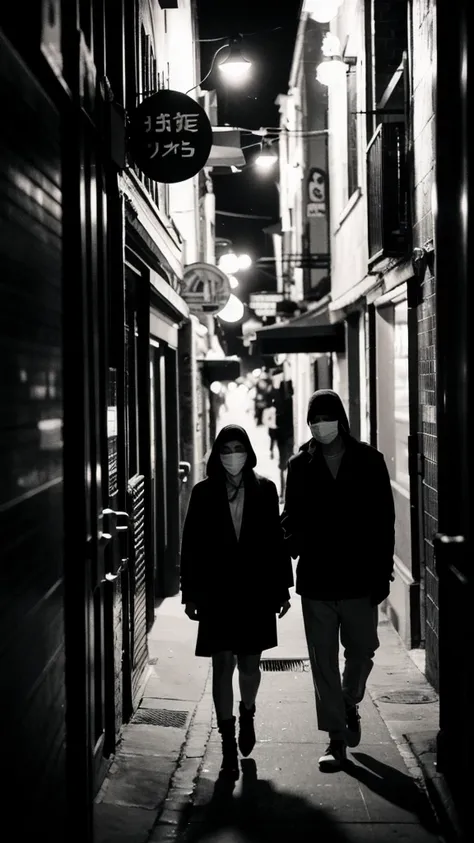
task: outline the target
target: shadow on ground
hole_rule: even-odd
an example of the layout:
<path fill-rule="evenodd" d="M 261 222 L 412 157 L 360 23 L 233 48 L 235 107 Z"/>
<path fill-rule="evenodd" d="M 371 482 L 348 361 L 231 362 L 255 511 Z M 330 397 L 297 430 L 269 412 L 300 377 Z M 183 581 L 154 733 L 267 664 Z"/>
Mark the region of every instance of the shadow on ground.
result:
<path fill-rule="evenodd" d="M 209 780 L 209 801 L 199 809 L 193 808 L 191 821 L 179 839 L 185 843 L 279 843 L 291 839 L 292 843 L 305 843 L 319 835 L 319 840 L 340 843 L 349 843 L 343 827 L 325 814 L 324 810 L 318 810 L 303 798 L 275 788 L 268 780 L 258 779 L 256 763 L 252 758 L 241 761 L 242 775 L 242 788 L 240 796 L 234 796 L 235 784 L 220 777 L 214 785 Z"/>
<path fill-rule="evenodd" d="M 427 796 L 412 776 L 386 764 L 379 760 L 361 752 L 352 752 L 352 756 L 359 764 L 355 764 L 348 760 L 344 768 L 345 772 L 385 801 L 417 816 L 420 823 L 426 830 L 435 833 L 437 826 Z"/>
<path fill-rule="evenodd" d="M 209 797 L 201 806 L 193 808 L 188 818 L 184 817 L 179 840 L 183 843 L 282 843 L 290 840 L 294 843 L 306 843 L 310 840 L 318 839 L 327 843 L 348 843 L 355 840 L 363 840 L 367 833 L 371 841 L 370 827 L 375 822 L 381 834 L 384 824 L 369 815 L 365 823 L 337 822 L 333 810 L 316 807 L 304 798 L 277 788 L 267 780 L 258 778 L 256 763 L 252 758 L 241 761 L 242 775 L 241 793 L 234 795 L 235 784 L 221 777 L 215 783 L 208 781 Z M 422 840 L 428 839 L 423 835 L 436 832 L 436 826 L 427 797 L 412 777 L 363 753 L 353 753 L 356 763 L 348 761 L 343 772 L 357 780 L 362 788 L 367 788 L 386 802 L 412 814 L 411 823 L 418 821 Z"/>

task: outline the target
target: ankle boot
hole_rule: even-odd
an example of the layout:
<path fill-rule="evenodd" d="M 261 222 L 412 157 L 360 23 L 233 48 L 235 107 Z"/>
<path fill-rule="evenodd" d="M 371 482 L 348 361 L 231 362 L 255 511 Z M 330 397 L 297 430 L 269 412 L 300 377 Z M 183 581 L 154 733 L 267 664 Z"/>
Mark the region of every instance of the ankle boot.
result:
<path fill-rule="evenodd" d="M 239 775 L 238 755 L 235 734 L 235 729 L 236 717 L 218 722 L 218 727 L 222 740 L 222 752 L 223 756 L 221 768 L 221 772 L 227 776 L 237 779 Z"/>
<path fill-rule="evenodd" d="M 239 748 L 241 752 L 245 757 L 249 755 L 255 746 L 256 739 L 254 727 L 254 718 L 256 709 L 254 704 L 250 709 L 247 709 L 241 700 L 239 707 Z"/>

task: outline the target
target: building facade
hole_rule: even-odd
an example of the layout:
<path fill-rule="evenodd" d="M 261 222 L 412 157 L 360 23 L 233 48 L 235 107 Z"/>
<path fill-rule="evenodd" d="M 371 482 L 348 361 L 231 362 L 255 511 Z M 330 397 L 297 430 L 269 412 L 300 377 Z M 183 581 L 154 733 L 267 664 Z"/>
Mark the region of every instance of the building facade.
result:
<path fill-rule="evenodd" d="M 312 312 L 315 297 L 330 292 L 329 319 L 345 333 L 341 351 L 331 352 L 323 382 L 331 381 L 346 406 L 353 434 L 383 451 L 390 473 L 396 509 L 395 577 L 386 609 L 407 647 L 426 647 L 427 676 L 437 686 L 437 587 L 432 538 L 436 530 L 435 308 L 432 269 L 433 232 L 432 195 L 434 167 L 434 114 L 432 81 L 434 5 L 416 2 L 343 0 L 330 22 L 318 22 L 317 0 L 304 4 L 288 96 L 281 98 L 282 121 L 305 168 L 305 177 L 291 190 L 295 167 L 287 151 L 292 142 L 281 142 L 283 252 L 307 254 L 302 262 L 305 281 L 298 292 Z M 301 408 L 297 410 L 298 430 L 304 431 L 304 407 L 310 388 L 314 358 L 297 353 L 293 366 L 307 373 L 300 379 Z M 324 219 L 308 200 L 315 169 L 326 173 Z M 322 251 L 323 222 L 327 227 L 328 272 L 313 268 Z"/>
<path fill-rule="evenodd" d="M 128 119 L 138 103 L 155 91 L 170 88 L 198 97 L 199 68 L 194 4 L 189 0 L 165 3 L 147 0 L 68 3 L 37 1 L 25 30 L 21 4 L 0 11 L 0 93 L 3 117 L 0 150 L 4 178 L 0 189 L 2 281 L 0 339 L 3 348 L 2 389 L 9 400 L 2 404 L 2 491 L 0 505 L 2 560 L 2 722 L 11 724 L 4 752 L 10 774 L 5 802 L 21 835 L 32 832 L 16 801 L 28 790 L 36 831 L 63 842 L 68 815 L 82 840 L 92 840 L 93 799 L 104 777 L 122 728 L 139 702 L 148 664 L 147 633 L 155 617 L 155 599 L 178 592 L 180 520 L 191 479 L 207 445 L 203 431 L 210 425 L 205 381 L 193 377 L 208 346 L 206 330 L 190 313 L 182 289 L 185 266 L 203 259 L 213 262 L 213 197 L 204 173 L 177 185 L 153 182 L 134 165 L 127 148 Z M 189 387 L 188 401 L 178 398 Z"/>
<path fill-rule="evenodd" d="M 307 410 L 309 397 L 315 389 L 328 387 L 332 382 L 332 355 L 335 339 L 330 330 L 314 336 L 328 320 L 330 272 L 327 90 L 314 84 L 315 72 L 321 58 L 321 29 L 304 11 L 299 23 L 287 94 L 279 96 L 277 102 L 280 112 L 279 163 L 280 226 L 281 232 L 274 235 L 277 276 L 281 293 L 295 303 L 301 312 L 286 325 L 259 332 L 260 340 L 269 349 L 277 352 L 279 362 L 283 364 L 285 380 L 292 381 L 294 444 L 296 450 L 308 439 Z M 306 353 L 300 353 L 302 331 L 306 333 Z M 288 326 L 294 337 L 287 337 Z M 344 344 L 337 338 L 338 348 Z"/>
<path fill-rule="evenodd" d="M 472 668 L 463 655 L 463 642 L 468 634 L 470 589 L 470 511 L 469 362 L 469 198 L 470 194 L 469 137 L 465 116 L 470 93 L 467 73 L 471 20 L 465 3 L 452 5 L 426 0 L 341 0 L 333 5 L 333 19 L 327 22 L 327 4 L 304 0 L 300 34 L 309 16 L 320 34 L 321 51 L 316 72 L 307 86 L 327 94 L 330 291 L 328 308 L 332 327 L 339 326 L 345 337 L 339 349 L 332 348 L 331 382 L 345 403 L 353 433 L 383 451 L 390 474 L 396 510 L 396 537 L 394 579 L 385 609 L 407 647 L 424 651 L 426 676 L 440 695 L 440 726 L 432 745 L 445 796 L 468 828 L 470 791 L 467 785 L 472 740 L 458 744 L 459 723 L 468 719 Z M 294 321 L 258 332 L 266 349 L 281 352 L 291 344 L 308 372 L 317 332 L 329 334 L 309 312 Z M 291 191 L 292 163 L 283 144 L 282 151 L 282 238 L 295 239 L 288 251 L 304 250 L 305 239 L 301 221 L 305 202 L 304 185 Z M 299 136 L 298 161 L 309 155 L 301 113 L 291 116 L 292 87 L 282 99 L 283 124 Z M 292 83 L 304 76 L 302 44 L 295 49 Z M 305 121 L 315 105 L 305 93 Z M 298 386 L 304 394 L 307 380 Z"/>
<path fill-rule="evenodd" d="M 412 249 L 433 250 L 432 192 L 434 159 L 431 67 L 434 58 L 428 32 L 433 26 L 433 9 L 425 4 L 394 2 L 365 3 L 345 1 L 330 25 L 329 32 L 338 39 L 345 71 L 328 86 L 328 120 L 330 132 L 330 180 L 332 283 L 330 311 L 333 319 L 346 322 L 347 352 L 335 360 L 335 387 L 344 395 L 354 433 L 379 448 L 385 455 L 391 478 L 396 510 L 395 577 L 387 607 L 389 616 L 408 647 L 426 646 L 427 676 L 437 684 L 437 602 L 432 540 L 436 528 L 434 318 L 434 292 L 429 267 L 421 278 Z M 419 24 L 422 5 L 426 21 Z"/>

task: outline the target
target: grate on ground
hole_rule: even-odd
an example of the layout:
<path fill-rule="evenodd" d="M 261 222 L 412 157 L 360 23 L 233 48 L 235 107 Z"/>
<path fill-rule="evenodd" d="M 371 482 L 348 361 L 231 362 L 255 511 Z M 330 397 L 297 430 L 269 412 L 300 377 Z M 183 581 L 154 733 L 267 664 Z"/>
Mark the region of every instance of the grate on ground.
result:
<path fill-rule="evenodd" d="M 310 667 L 309 659 L 265 659 L 261 661 L 261 669 L 266 672 L 301 672 L 308 671 Z"/>
<path fill-rule="evenodd" d="M 408 704 L 412 705 L 434 703 L 438 700 L 437 694 L 433 691 L 429 690 L 406 689 L 404 690 L 393 690 L 382 694 L 377 697 L 378 702 L 397 704 Z"/>
<path fill-rule="evenodd" d="M 185 727 L 189 712 L 187 711 L 177 711 L 165 709 L 159 709 L 139 708 L 130 722 L 135 725 L 140 724 L 179 728 Z"/>

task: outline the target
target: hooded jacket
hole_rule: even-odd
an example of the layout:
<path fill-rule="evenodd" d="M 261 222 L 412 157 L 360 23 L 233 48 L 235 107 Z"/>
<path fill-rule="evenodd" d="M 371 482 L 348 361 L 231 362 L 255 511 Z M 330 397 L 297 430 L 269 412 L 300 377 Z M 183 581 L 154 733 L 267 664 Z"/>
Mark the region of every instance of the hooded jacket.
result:
<path fill-rule="evenodd" d="M 228 425 L 222 429 L 216 438 L 207 463 L 207 478 L 196 484 L 193 489 L 183 529 L 180 577 L 183 603 L 192 602 L 203 608 L 224 601 L 233 605 L 258 604 L 278 611 L 289 596 L 289 588 L 294 584 L 290 555 L 284 540 L 280 520 L 278 496 L 275 483 L 254 473 L 256 457 L 246 430 L 236 425 Z M 219 458 L 222 445 L 231 440 L 238 440 L 244 445 L 248 456 L 243 472 L 245 495 L 241 532 L 238 540 L 233 526 L 226 489 L 226 473 Z"/>
<path fill-rule="evenodd" d="M 281 521 L 292 558 L 298 558 L 296 590 L 300 595 L 312 599 L 333 600 L 367 596 L 379 593 L 388 585 L 393 568 L 395 512 L 389 474 L 382 454 L 375 448 L 352 437 L 346 412 L 338 395 L 333 390 L 319 390 L 312 395 L 308 407 L 308 423 L 317 415 L 326 415 L 339 421 L 339 432 L 344 442 L 345 450 L 336 479 L 332 476 L 324 458 L 321 446 L 312 438 L 301 447 L 300 452 L 289 460 L 285 505 Z"/>

